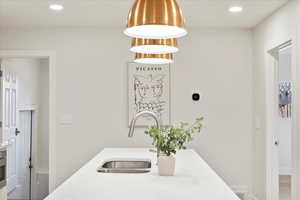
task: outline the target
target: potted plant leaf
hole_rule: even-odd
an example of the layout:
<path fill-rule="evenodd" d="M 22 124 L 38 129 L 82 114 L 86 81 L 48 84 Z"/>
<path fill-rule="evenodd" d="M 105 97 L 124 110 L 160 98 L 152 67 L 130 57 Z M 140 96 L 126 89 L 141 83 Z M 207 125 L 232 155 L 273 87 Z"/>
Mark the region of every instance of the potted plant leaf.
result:
<path fill-rule="evenodd" d="M 193 140 L 193 135 L 200 132 L 203 126 L 201 121 L 205 118 L 201 117 L 196 119 L 194 123 L 190 126 L 189 123 L 182 122 L 178 125 L 160 128 L 160 129 L 152 127 L 145 131 L 145 134 L 150 136 L 153 140 L 153 144 L 156 148 L 159 153 L 158 156 L 158 165 L 159 175 L 164 176 L 173 176 L 175 169 L 175 159 L 174 155 L 176 154 L 177 150 L 186 149 L 186 144 Z"/>

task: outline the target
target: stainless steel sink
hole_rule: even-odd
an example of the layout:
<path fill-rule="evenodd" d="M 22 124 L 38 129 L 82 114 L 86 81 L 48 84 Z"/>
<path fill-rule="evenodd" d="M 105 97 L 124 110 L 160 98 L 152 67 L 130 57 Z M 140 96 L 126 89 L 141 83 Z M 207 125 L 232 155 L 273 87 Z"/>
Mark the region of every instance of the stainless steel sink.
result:
<path fill-rule="evenodd" d="M 96 170 L 100 173 L 146 173 L 151 171 L 151 161 L 149 160 L 111 160 L 103 163 L 101 167 Z"/>

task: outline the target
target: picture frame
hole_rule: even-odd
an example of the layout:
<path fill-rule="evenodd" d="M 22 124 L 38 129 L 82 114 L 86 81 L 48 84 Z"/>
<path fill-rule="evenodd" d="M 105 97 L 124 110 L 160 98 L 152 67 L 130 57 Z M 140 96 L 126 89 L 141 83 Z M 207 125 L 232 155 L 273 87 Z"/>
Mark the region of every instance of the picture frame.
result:
<path fill-rule="evenodd" d="M 171 104 L 170 73 L 170 64 L 162 64 L 158 65 L 150 64 L 142 64 L 131 62 L 127 63 L 128 73 L 128 127 L 132 119 L 137 113 L 145 110 L 154 112 L 158 117 L 162 125 L 166 126 L 170 124 L 171 120 L 170 113 Z M 145 127 L 153 125 L 153 119 L 146 116 L 142 116 L 141 119 L 137 120 L 136 125 L 140 127 Z"/>

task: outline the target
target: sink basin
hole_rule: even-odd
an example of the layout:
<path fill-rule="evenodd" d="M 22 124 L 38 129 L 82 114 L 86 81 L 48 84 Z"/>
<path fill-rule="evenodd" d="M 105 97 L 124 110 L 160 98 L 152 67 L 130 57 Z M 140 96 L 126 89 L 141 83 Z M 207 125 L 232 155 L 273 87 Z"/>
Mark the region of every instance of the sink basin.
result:
<path fill-rule="evenodd" d="M 100 173 L 146 173 L 151 171 L 151 161 L 149 160 L 111 160 L 103 163 L 101 167 L 96 170 Z"/>

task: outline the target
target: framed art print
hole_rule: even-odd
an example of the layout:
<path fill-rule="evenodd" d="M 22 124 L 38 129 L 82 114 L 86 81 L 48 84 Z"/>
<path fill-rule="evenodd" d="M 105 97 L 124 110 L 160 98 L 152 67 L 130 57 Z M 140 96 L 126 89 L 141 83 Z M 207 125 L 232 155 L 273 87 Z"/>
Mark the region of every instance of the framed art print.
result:
<path fill-rule="evenodd" d="M 129 118 L 128 122 L 129 124 L 133 117 L 138 113 L 145 110 L 154 112 L 158 117 L 162 124 L 163 125 L 170 125 L 170 64 L 156 65 L 146 64 L 132 63 L 128 63 L 128 112 Z M 137 120 L 137 126 L 149 126 L 154 124 L 153 119 L 146 116 Z"/>

